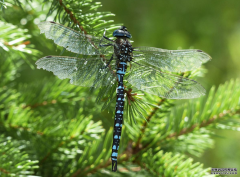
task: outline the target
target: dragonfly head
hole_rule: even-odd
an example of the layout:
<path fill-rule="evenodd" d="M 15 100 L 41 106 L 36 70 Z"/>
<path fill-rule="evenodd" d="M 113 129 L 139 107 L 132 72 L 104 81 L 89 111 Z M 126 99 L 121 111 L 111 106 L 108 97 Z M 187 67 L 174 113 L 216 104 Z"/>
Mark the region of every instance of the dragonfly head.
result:
<path fill-rule="evenodd" d="M 124 37 L 131 38 L 132 37 L 130 33 L 128 32 L 126 27 L 125 26 L 121 26 L 121 27 L 113 32 L 113 36 L 116 37 Z"/>

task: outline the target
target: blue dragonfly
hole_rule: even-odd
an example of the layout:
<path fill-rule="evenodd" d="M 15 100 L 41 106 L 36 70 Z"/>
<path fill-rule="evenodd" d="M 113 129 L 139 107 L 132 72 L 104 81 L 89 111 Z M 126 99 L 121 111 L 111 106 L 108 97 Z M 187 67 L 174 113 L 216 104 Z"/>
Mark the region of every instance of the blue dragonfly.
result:
<path fill-rule="evenodd" d="M 58 45 L 63 47 L 67 50 L 80 55 L 82 57 L 54 56 L 47 56 L 40 59 L 36 62 L 37 68 L 42 68 L 53 73 L 61 79 L 69 78 L 71 84 L 87 87 L 92 87 L 97 88 L 107 86 L 116 86 L 116 82 L 118 83 L 116 104 L 114 122 L 114 127 L 112 149 L 111 160 L 112 158 L 112 171 L 117 171 L 117 159 L 122 127 L 123 119 L 125 95 L 124 88 L 124 75 L 128 72 L 127 82 L 138 89 L 157 96 L 169 99 L 185 99 L 196 98 L 205 94 L 205 89 L 196 81 L 170 73 L 174 73 L 190 71 L 198 68 L 204 63 L 211 59 L 209 55 L 201 50 L 194 49 L 180 50 L 169 50 L 151 47 L 139 47 L 133 48 L 130 41 L 131 35 L 125 26 L 122 26 L 113 32 L 114 41 L 105 36 L 105 31 L 102 37 L 97 37 L 89 35 L 82 31 L 79 32 L 52 21 L 38 23 L 41 33 L 45 33 L 46 37 L 53 40 Z M 130 63 L 131 69 L 127 71 L 127 67 Z"/>

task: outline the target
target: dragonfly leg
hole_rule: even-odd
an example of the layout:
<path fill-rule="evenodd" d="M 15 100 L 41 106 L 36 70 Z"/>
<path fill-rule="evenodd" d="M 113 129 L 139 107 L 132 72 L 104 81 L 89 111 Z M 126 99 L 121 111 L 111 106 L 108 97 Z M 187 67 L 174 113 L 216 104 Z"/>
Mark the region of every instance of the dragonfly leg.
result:
<path fill-rule="evenodd" d="M 111 45 L 113 44 L 103 44 L 102 46 L 101 41 L 99 45 L 101 47 L 113 46 Z"/>
<path fill-rule="evenodd" d="M 99 45 L 100 47 L 113 46 L 113 44 L 101 44 L 103 39 L 103 38 L 108 40 L 109 41 L 114 42 L 114 41 L 105 36 L 106 30 L 106 28 L 103 34 L 103 37 L 100 41 Z"/>
<path fill-rule="evenodd" d="M 103 69 L 106 69 L 109 65 L 113 59 L 113 55 L 112 55 L 108 63 L 107 64 Z"/>
<path fill-rule="evenodd" d="M 112 42 L 114 42 L 114 40 L 112 40 L 105 36 L 106 30 L 106 28 L 103 34 L 103 37 L 108 40 Z"/>

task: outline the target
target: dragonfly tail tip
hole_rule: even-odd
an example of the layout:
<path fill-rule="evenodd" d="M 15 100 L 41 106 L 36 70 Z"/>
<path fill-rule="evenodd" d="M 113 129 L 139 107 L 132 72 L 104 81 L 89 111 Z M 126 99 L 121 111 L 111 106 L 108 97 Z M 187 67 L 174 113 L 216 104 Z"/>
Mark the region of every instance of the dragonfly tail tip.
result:
<path fill-rule="evenodd" d="M 113 159 L 112 164 L 112 171 L 116 172 L 117 170 L 117 161 L 114 161 Z"/>

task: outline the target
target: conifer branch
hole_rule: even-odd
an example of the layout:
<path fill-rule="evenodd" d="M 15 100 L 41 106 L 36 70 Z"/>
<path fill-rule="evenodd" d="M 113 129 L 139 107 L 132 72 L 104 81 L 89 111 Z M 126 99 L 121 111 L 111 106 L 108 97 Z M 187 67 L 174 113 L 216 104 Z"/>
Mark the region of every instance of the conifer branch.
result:
<path fill-rule="evenodd" d="M 158 102 L 156 107 L 154 107 L 152 111 L 151 111 L 149 115 L 146 119 L 146 120 L 142 126 L 141 133 L 136 144 L 136 146 L 137 148 L 140 144 L 140 140 L 141 142 L 142 136 L 143 136 L 146 129 L 147 123 L 151 121 L 150 120 L 152 117 L 157 111 L 158 109 L 159 111 L 159 107 L 164 104 L 167 100 L 166 98 L 161 98 L 159 102 Z M 171 93 L 175 87 L 176 86 L 179 84 L 182 79 L 183 78 L 179 77 L 178 82 L 175 83 L 174 87 L 172 87 L 172 89 L 167 92 L 170 93 Z M 184 75 L 184 72 L 183 72 L 179 75 L 182 76 Z M 186 76 L 189 77 L 189 76 L 190 75 Z"/>
<path fill-rule="evenodd" d="M 78 26 L 81 30 L 82 32 L 83 30 L 84 34 L 87 34 L 87 32 L 83 27 L 81 24 L 74 15 L 72 11 L 67 8 L 63 3 L 62 0 L 58 0 L 58 1 L 60 5 L 61 6 L 62 6 L 67 14 L 69 14 L 70 19 L 76 24 L 78 25 Z"/>
<path fill-rule="evenodd" d="M 218 114 L 219 115 L 216 115 L 209 119 L 208 121 L 204 120 L 203 121 L 201 124 L 195 124 L 193 125 L 189 128 L 185 128 L 179 133 L 174 132 L 174 133 L 171 134 L 164 139 L 166 139 L 172 138 L 175 137 L 175 138 L 179 136 L 193 132 L 196 128 L 201 128 L 206 127 L 217 121 L 221 118 L 222 118 L 228 114 L 231 114 L 231 116 L 238 114 L 239 114 L 240 109 L 234 111 L 232 110 L 228 110 Z M 165 140 L 163 139 L 161 141 Z"/>
<path fill-rule="evenodd" d="M 170 139 L 174 137 L 176 138 L 182 135 L 185 135 L 191 133 L 198 128 L 202 128 L 207 127 L 213 124 L 215 124 L 223 118 L 227 116 L 227 115 L 231 115 L 231 117 L 235 115 L 239 115 L 240 113 L 240 109 L 238 108 L 234 110 L 232 108 L 228 110 L 224 110 L 216 115 L 214 115 L 208 119 L 208 118 L 202 119 L 204 120 L 200 123 L 197 123 L 188 128 L 183 128 L 179 133 L 175 132 L 170 134 L 171 135 L 166 136 L 158 142 L 157 141 L 156 146 L 160 147 L 162 142 L 166 140 Z M 144 146 L 140 145 L 140 139 L 141 141 L 140 137 L 133 149 L 132 146 L 132 142 L 128 147 L 123 153 L 119 155 L 120 162 L 123 161 L 127 161 L 133 157 L 134 155 L 138 155 L 134 158 L 133 163 L 139 156 L 140 158 L 140 152 L 144 152 L 148 149 L 150 144 L 145 144 Z M 156 113 L 157 108 L 157 106 L 147 118 L 148 122 L 151 119 L 153 114 Z M 219 97 L 216 95 L 220 93 L 221 88 L 219 88 L 215 96 L 215 97 Z M 237 84 L 233 87 L 237 88 L 238 87 Z M 161 103 L 161 99 L 160 102 L 158 104 L 160 107 Z M 143 132 L 146 130 L 144 129 L 140 130 Z M 212 94 L 211 96 L 209 94 L 209 98 L 210 97 L 212 98 Z M 224 85 L 226 86 L 229 84 L 227 83 Z"/>
<path fill-rule="evenodd" d="M 61 143 L 56 146 L 58 147 L 56 147 L 49 152 L 48 152 L 46 156 L 42 158 L 39 162 L 39 166 L 41 166 L 41 164 L 42 164 L 55 152 L 59 149 L 59 147 L 63 146 L 65 144 L 69 141 L 70 141 L 75 137 L 73 136 L 71 136 L 68 140 L 68 141 L 62 141 Z"/>
<path fill-rule="evenodd" d="M 165 100 L 167 99 L 163 98 L 159 100 L 156 107 L 153 108 L 152 111 L 151 111 L 146 119 L 146 121 L 144 121 L 144 122 L 141 129 L 141 133 L 137 141 L 136 146 L 137 147 L 141 146 L 140 145 L 141 139 L 142 141 L 142 136 L 143 136 L 147 126 L 147 123 L 150 122 L 151 119 L 159 109 L 159 107 L 165 103 L 167 101 Z"/>

